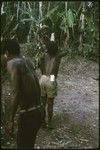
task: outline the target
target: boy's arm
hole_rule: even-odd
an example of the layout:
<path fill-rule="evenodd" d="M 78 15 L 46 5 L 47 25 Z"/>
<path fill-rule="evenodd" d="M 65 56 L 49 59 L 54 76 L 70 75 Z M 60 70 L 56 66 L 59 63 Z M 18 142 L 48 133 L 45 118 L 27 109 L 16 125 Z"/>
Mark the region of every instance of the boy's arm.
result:
<path fill-rule="evenodd" d="M 59 56 L 62 57 L 66 56 L 68 53 L 69 55 L 70 49 L 66 49 L 68 50 L 64 50 L 64 51 L 59 53 Z"/>
<path fill-rule="evenodd" d="M 38 67 L 40 70 L 42 74 L 43 72 L 44 60 L 44 55 L 46 54 L 42 53 L 39 58 L 38 63 Z"/>

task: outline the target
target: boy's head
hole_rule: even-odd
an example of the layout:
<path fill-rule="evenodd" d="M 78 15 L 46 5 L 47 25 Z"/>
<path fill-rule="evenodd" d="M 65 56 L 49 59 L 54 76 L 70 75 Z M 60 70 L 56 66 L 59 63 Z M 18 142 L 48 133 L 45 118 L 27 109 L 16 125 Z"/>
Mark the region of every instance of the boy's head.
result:
<path fill-rule="evenodd" d="M 1 62 L 2 66 L 4 63 L 5 65 L 7 61 L 10 57 L 14 57 L 19 55 L 20 53 L 20 47 L 18 43 L 15 39 L 6 39 L 2 41 L 1 44 Z"/>
<path fill-rule="evenodd" d="M 47 43 L 50 39 L 51 35 L 51 31 L 49 27 L 45 25 L 44 24 L 40 30 L 39 29 L 39 34 L 40 38 L 44 44 L 48 44 Z"/>
<path fill-rule="evenodd" d="M 1 44 L 1 54 L 7 54 L 9 56 L 16 56 L 20 54 L 20 47 L 18 43 L 15 39 L 6 39 L 2 41 Z"/>
<path fill-rule="evenodd" d="M 55 56 L 56 55 L 58 51 L 58 47 L 56 43 L 54 41 L 50 41 L 46 46 L 47 50 L 47 52 L 50 56 L 51 55 Z"/>

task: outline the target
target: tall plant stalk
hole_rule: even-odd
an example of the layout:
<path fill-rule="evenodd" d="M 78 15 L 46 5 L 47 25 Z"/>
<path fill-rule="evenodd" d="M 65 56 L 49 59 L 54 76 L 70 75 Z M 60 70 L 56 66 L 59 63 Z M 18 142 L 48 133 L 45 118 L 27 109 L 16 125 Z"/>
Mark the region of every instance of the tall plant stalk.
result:
<path fill-rule="evenodd" d="M 31 23 L 28 36 L 27 37 L 27 42 L 30 42 L 31 41 L 32 33 L 33 25 L 33 21 L 31 21 Z M 33 18 L 32 13 L 32 9 L 29 1 L 28 3 L 27 1 L 29 12 L 31 20 Z"/>
<path fill-rule="evenodd" d="M 43 1 L 39 2 L 39 20 L 42 19 L 43 15 L 42 8 L 42 2 Z M 42 23 L 40 23 L 39 26 L 42 27 Z"/>
<path fill-rule="evenodd" d="M 51 4 L 50 0 L 48 3 L 47 13 L 48 12 L 49 12 Z"/>
<path fill-rule="evenodd" d="M 69 39 L 69 29 L 67 25 L 66 27 L 66 37 L 64 43 L 64 49 L 69 48 L 69 43 L 68 45 Z M 65 10 L 66 14 L 67 15 L 68 10 L 68 2 L 65 2 Z M 67 16 L 66 15 L 66 18 L 67 18 Z"/>
<path fill-rule="evenodd" d="M 82 11 L 80 17 L 80 21 L 81 25 L 80 30 L 81 30 L 79 38 L 79 50 L 82 51 L 83 45 L 83 37 L 85 25 L 85 14 L 84 16 L 85 8 L 85 2 L 82 2 Z"/>

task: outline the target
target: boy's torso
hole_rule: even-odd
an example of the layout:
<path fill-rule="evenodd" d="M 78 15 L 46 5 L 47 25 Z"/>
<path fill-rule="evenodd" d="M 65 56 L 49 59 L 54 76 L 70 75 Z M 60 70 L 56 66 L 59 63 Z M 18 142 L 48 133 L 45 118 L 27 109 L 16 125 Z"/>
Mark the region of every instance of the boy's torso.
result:
<path fill-rule="evenodd" d="M 50 75 L 55 75 L 56 78 L 58 73 L 58 72 L 61 59 L 62 58 L 58 56 L 60 55 L 52 56 L 48 55 L 50 54 L 45 53 L 43 57 L 42 67 L 43 73 L 41 74 Z"/>

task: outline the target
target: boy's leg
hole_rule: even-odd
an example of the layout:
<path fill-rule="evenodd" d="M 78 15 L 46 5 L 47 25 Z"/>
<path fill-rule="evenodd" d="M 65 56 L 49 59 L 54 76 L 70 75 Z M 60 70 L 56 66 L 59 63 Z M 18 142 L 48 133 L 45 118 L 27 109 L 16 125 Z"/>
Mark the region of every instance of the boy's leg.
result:
<path fill-rule="evenodd" d="M 41 98 L 42 102 L 44 107 L 45 115 L 42 126 L 43 127 L 45 128 L 46 126 L 46 110 L 47 98 L 46 96 L 42 97 Z"/>
<path fill-rule="evenodd" d="M 57 94 L 57 83 L 56 82 L 52 82 L 50 81 L 48 85 L 46 91 L 47 89 L 47 97 L 48 111 L 48 121 L 51 122 L 53 115 L 53 110 L 54 100 Z"/>
<path fill-rule="evenodd" d="M 42 75 L 39 81 L 40 86 L 41 90 L 41 101 L 43 104 L 45 110 L 43 111 L 45 111 L 45 115 L 42 126 L 43 127 L 45 128 L 46 126 L 46 111 L 47 97 L 45 85 L 45 79 L 43 75 Z"/>
<path fill-rule="evenodd" d="M 51 125 L 53 114 L 53 110 L 54 98 L 48 98 L 48 125 Z"/>
<path fill-rule="evenodd" d="M 41 96 L 41 100 L 44 106 L 45 107 L 46 107 L 47 99 L 47 97 L 45 96 Z"/>

